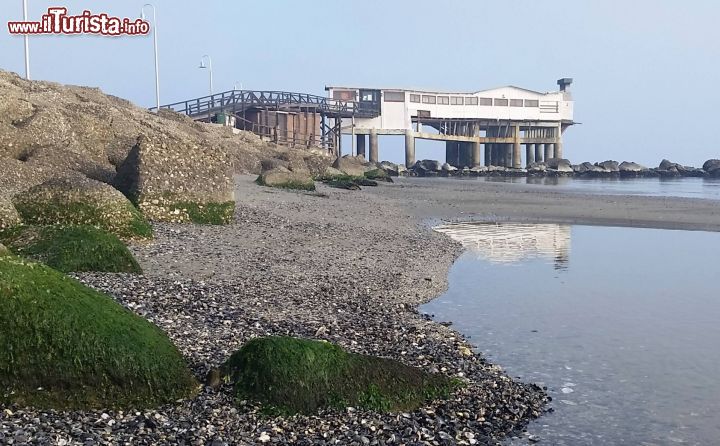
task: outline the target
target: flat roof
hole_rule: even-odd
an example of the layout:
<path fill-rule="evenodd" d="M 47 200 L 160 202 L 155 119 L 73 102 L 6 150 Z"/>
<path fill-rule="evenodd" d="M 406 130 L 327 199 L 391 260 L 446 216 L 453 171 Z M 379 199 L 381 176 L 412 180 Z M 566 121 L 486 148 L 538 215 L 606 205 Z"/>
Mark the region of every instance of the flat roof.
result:
<path fill-rule="evenodd" d="M 369 90 L 392 91 L 415 92 L 433 94 L 462 95 L 473 95 L 485 92 L 488 92 L 505 88 L 511 88 L 528 92 L 540 95 L 559 93 L 559 91 L 541 92 L 525 88 L 509 85 L 470 92 L 462 92 L 438 91 L 422 89 L 396 88 L 359 87 L 337 86 L 330 85 L 325 87 L 326 92 L 331 89 L 354 90 Z"/>

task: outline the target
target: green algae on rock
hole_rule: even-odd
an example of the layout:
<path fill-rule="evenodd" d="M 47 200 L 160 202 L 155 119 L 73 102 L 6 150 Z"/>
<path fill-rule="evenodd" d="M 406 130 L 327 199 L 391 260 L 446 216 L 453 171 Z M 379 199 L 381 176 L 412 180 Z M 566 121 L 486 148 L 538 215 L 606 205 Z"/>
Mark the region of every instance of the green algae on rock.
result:
<path fill-rule="evenodd" d="M 121 193 L 105 183 L 90 179 L 79 174 L 66 174 L 50 179 L 14 197 L 13 202 L 24 223 L 35 225 L 88 225 L 108 231 L 125 240 L 139 240 L 152 238 L 152 228 L 130 201 Z"/>
<path fill-rule="evenodd" d="M 132 313 L 108 297 L 44 265 L 12 256 L 0 257 L 0 403 L 49 409 L 134 408 L 152 407 L 192 396 L 198 387 L 183 358 L 164 332 L 146 320 Z"/>
<path fill-rule="evenodd" d="M 232 162 L 228 153 L 221 148 L 213 145 L 195 144 L 159 135 L 152 138 L 143 135 L 139 137 L 125 160 L 119 167 L 114 182 L 115 186 L 134 202 L 143 214 L 150 220 L 181 223 L 186 222 L 209 224 L 228 224 L 232 222 L 235 208 L 234 183 L 232 172 Z"/>
<path fill-rule="evenodd" d="M 265 337 L 252 339 L 230 357 L 223 367 L 222 373 L 233 383 L 237 398 L 261 401 L 268 409 L 282 413 L 312 413 L 321 408 L 341 408 L 352 406 L 383 412 L 413 410 L 429 400 L 449 395 L 455 384 L 451 379 L 443 375 L 427 373 L 420 369 L 408 366 L 394 360 L 350 353 L 331 343 L 287 337 Z"/>
<path fill-rule="evenodd" d="M 39 261 L 61 272 L 103 272 L 126 273 L 142 273 L 141 269 L 132 254 L 119 238 L 113 234 L 91 226 L 18 226 L 16 228 L 0 231 L 0 241 L 10 248 L 15 254 Z"/>

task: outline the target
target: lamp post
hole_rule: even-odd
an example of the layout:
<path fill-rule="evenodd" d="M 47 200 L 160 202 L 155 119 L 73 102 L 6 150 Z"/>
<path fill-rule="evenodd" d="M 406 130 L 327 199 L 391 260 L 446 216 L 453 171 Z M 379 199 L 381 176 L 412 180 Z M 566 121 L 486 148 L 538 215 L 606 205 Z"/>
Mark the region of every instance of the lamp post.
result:
<path fill-rule="evenodd" d="M 30 76 L 29 53 L 29 37 L 27 33 L 24 36 L 24 44 L 25 66 L 25 76 L 27 80 L 30 80 Z M 27 0 L 23 0 L 23 16 L 24 22 L 28 22 L 27 4 Z"/>
<path fill-rule="evenodd" d="M 154 48 L 155 70 L 155 80 L 156 100 L 156 104 L 157 108 L 155 112 L 160 113 L 160 93 L 159 70 L 158 54 L 157 37 L 157 26 L 156 9 L 153 4 L 144 4 L 141 10 L 141 15 L 143 20 L 145 20 L 145 7 L 152 7 L 153 21 L 153 44 Z"/>
<path fill-rule="evenodd" d="M 212 61 L 210 56 L 208 55 L 203 55 L 201 58 L 201 63 L 199 67 L 201 69 L 206 69 L 206 67 L 209 71 L 209 78 L 210 94 L 211 98 L 213 94 L 213 82 L 212 65 Z M 207 59 L 208 63 L 209 64 L 205 65 L 205 61 Z"/>

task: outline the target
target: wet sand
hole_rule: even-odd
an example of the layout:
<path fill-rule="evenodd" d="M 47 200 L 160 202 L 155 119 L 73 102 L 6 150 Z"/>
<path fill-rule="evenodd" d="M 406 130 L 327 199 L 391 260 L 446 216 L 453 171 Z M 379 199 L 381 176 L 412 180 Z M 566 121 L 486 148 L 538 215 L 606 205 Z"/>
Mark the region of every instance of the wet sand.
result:
<path fill-rule="evenodd" d="M 568 190 L 555 189 L 551 187 L 504 183 L 492 183 L 469 180 L 437 178 L 399 178 L 392 188 L 384 187 L 368 191 L 398 202 L 407 214 L 422 219 L 432 219 L 437 218 L 454 221 L 469 220 L 507 220 L 525 222 L 546 222 L 597 225 L 644 227 L 670 229 L 720 231 L 720 202 L 702 199 L 671 197 L 651 197 L 628 195 L 604 195 Z"/>

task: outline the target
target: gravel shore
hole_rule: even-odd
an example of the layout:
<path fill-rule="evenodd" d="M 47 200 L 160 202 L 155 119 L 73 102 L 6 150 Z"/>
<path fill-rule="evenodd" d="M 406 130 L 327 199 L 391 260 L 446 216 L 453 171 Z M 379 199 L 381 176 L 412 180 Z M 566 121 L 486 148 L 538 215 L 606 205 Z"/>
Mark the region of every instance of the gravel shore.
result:
<path fill-rule="evenodd" d="M 238 179 L 236 224 L 224 227 L 163 224 L 155 225 L 156 242 L 132 248 L 146 275 L 82 274 L 79 279 L 114 296 L 119 302 L 163 328 L 178 346 L 200 380 L 251 337 L 273 334 L 287 334 L 332 341 L 352 351 L 396 358 L 408 364 L 465 378 L 469 383 L 448 401 L 434 402 L 413 413 L 383 415 L 355 410 L 285 418 L 265 418 L 252 403 L 233 401 L 227 388 L 204 388 L 198 397 L 154 410 L 70 412 L 30 411 L 12 407 L 0 413 L 0 444 L 347 444 L 368 445 L 401 444 L 492 444 L 546 410 L 546 394 L 536 386 L 515 381 L 471 351 L 469 342 L 447 327 L 418 314 L 416 307 L 440 294 L 446 287 L 447 271 L 461 248 L 444 236 L 427 230 L 428 217 L 452 219 L 487 218 L 566 221 L 605 224 L 614 217 L 614 224 L 720 229 L 717 208 L 701 200 L 584 196 L 461 181 L 433 187 L 435 180 L 401 179 L 395 184 L 349 192 L 320 186 L 315 194 L 260 188 L 246 175 Z"/>

